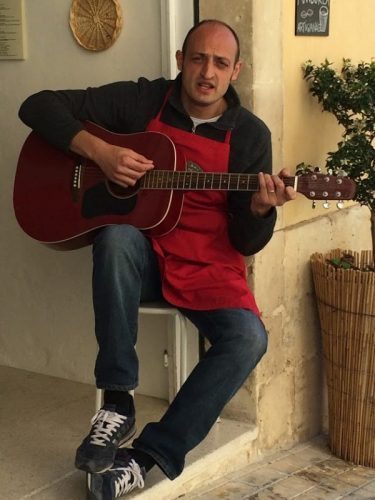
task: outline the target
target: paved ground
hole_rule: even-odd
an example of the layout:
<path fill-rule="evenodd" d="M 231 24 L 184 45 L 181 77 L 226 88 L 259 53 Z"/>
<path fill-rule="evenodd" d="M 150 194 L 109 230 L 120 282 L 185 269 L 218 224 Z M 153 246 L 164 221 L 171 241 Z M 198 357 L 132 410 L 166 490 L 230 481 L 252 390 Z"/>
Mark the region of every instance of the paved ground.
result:
<path fill-rule="evenodd" d="M 5 367 L 0 368 L 0 500 L 85 500 L 84 474 L 74 469 L 73 459 L 76 448 L 85 434 L 94 410 L 95 391 L 93 386 L 63 380 Z M 296 499 L 300 500 L 375 499 L 375 470 L 347 463 L 335 457 L 330 453 L 325 435 L 307 443 L 277 454 L 262 462 L 256 463 L 229 475 L 224 474 L 220 480 L 183 496 L 175 483 L 169 481 L 166 494 L 161 496 L 152 488 L 136 492 L 125 498 L 136 498 L 138 494 L 147 500 L 241 500 Z M 164 410 L 167 402 L 139 396 L 137 409 L 141 429 L 143 422 L 158 419 Z M 221 433 L 233 443 L 238 436 L 236 428 L 230 433 L 222 421 L 214 430 L 209 444 L 216 449 L 225 442 L 220 440 Z M 202 444 L 199 456 L 207 456 L 208 450 Z M 145 484 L 151 487 L 152 473 L 159 472 L 154 468 Z M 224 466 L 236 456 L 231 454 L 223 462 Z"/>
<path fill-rule="evenodd" d="M 345 462 L 332 455 L 329 450 L 326 436 L 321 436 L 306 444 L 300 445 L 288 451 L 273 456 L 265 461 L 255 464 L 228 476 L 225 476 L 217 482 L 183 497 L 183 500 L 238 500 L 242 499 L 253 500 L 295 499 L 302 500 L 335 500 L 344 498 L 359 499 L 375 499 L 375 469 L 358 466 Z"/>

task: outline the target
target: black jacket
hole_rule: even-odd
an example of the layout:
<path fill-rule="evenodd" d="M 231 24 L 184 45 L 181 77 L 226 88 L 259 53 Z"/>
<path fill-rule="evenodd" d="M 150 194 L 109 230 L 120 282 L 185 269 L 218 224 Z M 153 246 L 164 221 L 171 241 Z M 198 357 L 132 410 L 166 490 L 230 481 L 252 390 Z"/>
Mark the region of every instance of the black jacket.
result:
<path fill-rule="evenodd" d="M 172 84 L 173 89 L 161 118 L 165 122 L 175 127 L 192 132 L 193 123 L 183 108 L 180 98 L 181 79 L 179 75 L 174 82 L 162 78 L 151 81 L 141 77 L 137 82 L 118 82 L 84 90 L 43 91 L 29 97 L 22 105 L 19 112 L 20 119 L 50 143 L 63 150 L 68 150 L 72 139 L 83 127 L 82 121 L 89 120 L 113 132 L 120 133 L 132 133 L 144 131 L 148 123 L 160 110 L 167 91 Z M 272 173 L 272 160 L 270 132 L 262 121 L 240 105 L 239 99 L 234 89 L 230 87 L 225 97 L 229 107 L 217 122 L 199 125 L 194 133 L 223 142 L 227 130 L 231 129 L 230 156 L 229 172 L 237 172 L 255 174 L 261 171 L 268 173 Z M 254 254 L 263 248 L 271 238 L 276 220 L 276 210 L 272 209 L 267 217 L 261 218 L 253 216 L 250 210 L 251 192 L 231 192 L 228 196 L 229 225 L 228 229 L 232 245 L 244 255 Z"/>

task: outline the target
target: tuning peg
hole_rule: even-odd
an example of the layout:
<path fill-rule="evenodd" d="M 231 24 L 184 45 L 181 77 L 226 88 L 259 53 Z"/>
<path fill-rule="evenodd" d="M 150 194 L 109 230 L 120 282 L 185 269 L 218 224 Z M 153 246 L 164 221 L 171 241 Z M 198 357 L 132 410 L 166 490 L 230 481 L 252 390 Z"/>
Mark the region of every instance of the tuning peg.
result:
<path fill-rule="evenodd" d="M 342 201 L 338 201 L 336 204 L 337 208 L 339 209 L 343 209 L 344 207 L 344 202 Z"/>
<path fill-rule="evenodd" d="M 314 170 L 314 172 L 319 173 L 321 172 L 321 168 L 319 167 L 315 167 Z"/>
<path fill-rule="evenodd" d="M 312 203 L 312 209 L 315 209 L 316 207 L 316 203 L 315 199 Z"/>
<path fill-rule="evenodd" d="M 331 208 L 330 207 L 330 203 L 328 201 L 324 201 L 323 206 L 325 209 Z"/>

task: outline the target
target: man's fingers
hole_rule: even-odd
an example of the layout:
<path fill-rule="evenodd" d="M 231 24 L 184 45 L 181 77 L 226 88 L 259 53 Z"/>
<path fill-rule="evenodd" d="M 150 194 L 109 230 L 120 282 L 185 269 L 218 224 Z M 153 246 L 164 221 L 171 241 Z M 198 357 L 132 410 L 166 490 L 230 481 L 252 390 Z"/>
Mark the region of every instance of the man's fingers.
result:
<path fill-rule="evenodd" d="M 132 150 L 123 150 L 119 156 L 119 164 L 120 166 L 140 172 L 146 171 L 154 167 L 153 161 L 148 159 Z"/>
<path fill-rule="evenodd" d="M 285 190 L 286 196 L 288 201 L 296 199 L 297 194 L 295 190 L 290 186 L 287 186 Z"/>
<path fill-rule="evenodd" d="M 278 175 L 273 175 L 261 173 L 258 174 L 258 180 L 259 190 L 252 196 L 251 207 L 252 211 L 255 215 L 262 216 L 268 213 L 269 209 L 273 207 L 282 206 L 288 201 L 294 200 L 296 197 L 296 191 L 290 186 L 285 187 L 282 177 L 289 177 L 289 171 L 286 169 L 282 169 Z"/>
<path fill-rule="evenodd" d="M 266 185 L 265 176 L 261 171 L 258 175 L 258 179 L 259 191 L 265 190 L 266 189 Z"/>
<path fill-rule="evenodd" d="M 259 182 L 260 192 L 263 197 L 269 201 L 271 205 L 276 206 L 282 205 L 286 201 L 292 200 L 296 198 L 296 193 L 291 186 L 286 187 L 281 177 L 279 176 L 288 176 L 288 171 L 284 168 L 278 175 L 260 174 L 259 177 Z"/>
<path fill-rule="evenodd" d="M 269 174 L 259 173 L 258 175 L 259 191 L 263 194 L 269 193 L 273 193 L 275 192 L 275 188 L 274 183 L 271 176 Z"/>
<path fill-rule="evenodd" d="M 113 180 L 123 186 L 134 186 L 136 183 L 146 172 L 154 167 L 153 161 L 147 158 L 133 150 L 125 148 L 120 148 L 117 153 L 117 157 L 116 164 L 113 170 Z"/>
<path fill-rule="evenodd" d="M 281 177 L 290 177 L 290 171 L 288 169 L 284 168 L 279 172 L 278 176 Z"/>

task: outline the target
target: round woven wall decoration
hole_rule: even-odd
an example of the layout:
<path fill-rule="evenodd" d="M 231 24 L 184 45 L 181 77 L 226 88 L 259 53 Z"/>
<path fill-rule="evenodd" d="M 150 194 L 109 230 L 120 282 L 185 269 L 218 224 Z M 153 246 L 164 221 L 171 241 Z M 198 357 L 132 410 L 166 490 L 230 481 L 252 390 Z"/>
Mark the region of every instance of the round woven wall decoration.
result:
<path fill-rule="evenodd" d="M 74 35 L 79 44 L 88 50 L 99 51 L 109 48 L 117 39 L 121 31 L 123 19 L 121 7 L 118 0 L 73 0 L 70 11 L 70 26 Z"/>

